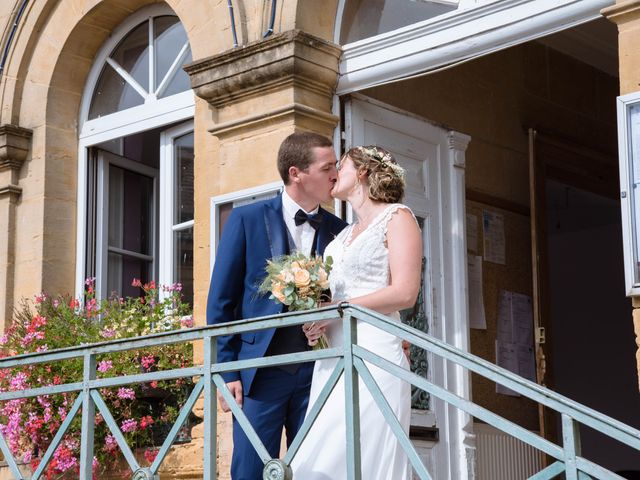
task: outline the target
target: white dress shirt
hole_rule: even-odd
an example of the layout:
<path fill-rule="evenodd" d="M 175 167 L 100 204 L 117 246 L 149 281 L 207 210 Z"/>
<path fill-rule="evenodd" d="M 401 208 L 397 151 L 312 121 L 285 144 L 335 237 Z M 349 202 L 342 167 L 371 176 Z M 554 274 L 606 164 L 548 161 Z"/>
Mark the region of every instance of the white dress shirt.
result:
<path fill-rule="evenodd" d="M 288 194 L 285 189 L 282 194 L 283 215 L 285 224 L 291 235 L 295 244 L 296 250 L 306 255 L 310 255 L 316 230 L 307 222 L 300 225 L 296 226 L 294 218 L 297 211 L 302 210 L 309 215 L 318 213 L 319 206 L 311 211 L 307 212 L 294 201 Z"/>

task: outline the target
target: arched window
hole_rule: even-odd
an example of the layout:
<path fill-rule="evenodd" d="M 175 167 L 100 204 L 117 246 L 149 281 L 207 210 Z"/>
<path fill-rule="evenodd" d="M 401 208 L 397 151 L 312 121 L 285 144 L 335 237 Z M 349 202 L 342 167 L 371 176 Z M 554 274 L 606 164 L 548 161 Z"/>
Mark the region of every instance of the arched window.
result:
<path fill-rule="evenodd" d="M 343 0 L 343 12 L 341 23 L 339 40 L 341 45 L 351 43 L 388 32 L 456 10 L 461 2 L 457 0 Z"/>
<path fill-rule="evenodd" d="M 193 59 L 185 30 L 178 18 L 167 6 L 157 4 L 138 11 L 119 26 L 99 51 L 86 83 L 80 114 L 79 156 L 77 290 L 80 294 L 85 277 L 96 277 L 97 292 L 103 298 L 109 295 L 138 295 L 141 290 L 131 285 L 134 278 L 147 282 L 152 280 L 164 285 L 182 283 L 186 300 L 192 300 L 194 172 L 193 129 L 194 99 L 188 76 L 182 67 Z"/>
<path fill-rule="evenodd" d="M 93 119 L 179 93 L 189 89 L 189 78 L 181 67 L 192 60 L 190 47 L 184 29 L 176 16 L 163 15 L 150 18 L 137 26 L 130 32 L 125 37 L 106 59 L 93 94 L 88 115 L 88 119 Z"/>

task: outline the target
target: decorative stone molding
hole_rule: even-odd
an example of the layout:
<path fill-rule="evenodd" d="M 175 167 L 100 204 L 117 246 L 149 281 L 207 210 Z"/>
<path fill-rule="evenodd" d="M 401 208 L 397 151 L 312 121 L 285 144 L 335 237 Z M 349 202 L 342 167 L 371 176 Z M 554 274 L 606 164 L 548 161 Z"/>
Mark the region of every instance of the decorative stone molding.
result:
<path fill-rule="evenodd" d="M 601 14 L 611 21 L 619 25 L 631 21 L 640 20 L 640 0 L 628 0 L 619 2 L 614 5 L 605 8 L 601 10 Z"/>
<path fill-rule="evenodd" d="M 0 188 L 0 199 L 7 197 L 9 197 L 11 202 L 15 202 L 20 196 L 22 192 L 22 188 L 16 185 L 11 184 Z"/>
<path fill-rule="evenodd" d="M 17 171 L 20 169 L 28 154 L 32 135 L 32 131 L 24 128 L 9 124 L 0 125 L 0 171 L 11 169 Z"/>
<path fill-rule="evenodd" d="M 316 130 L 311 125 L 317 126 L 318 121 L 326 125 L 326 130 L 332 130 L 340 119 L 336 116 L 317 109 L 300 104 L 294 103 L 270 110 L 262 113 L 215 125 L 215 126 L 208 131 L 219 138 L 231 135 L 235 135 L 241 131 L 246 130 L 253 130 L 267 126 L 288 121 L 295 124 L 298 128 L 304 130 L 306 121 L 310 121 L 310 126 L 306 129 L 312 131 Z"/>
<path fill-rule="evenodd" d="M 465 152 L 471 137 L 462 133 L 454 131 L 450 131 L 447 136 L 448 144 L 449 149 L 453 151 L 452 160 L 453 167 L 465 168 Z"/>
<path fill-rule="evenodd" d="M 251 97 L 257 96 L 276 89 L 290 87 L 307 91 L 331 100 L 338 78 L 338 61 L 341 54 L 341 47 L 298 30 L 291 30 L 239 48 L 189 64 L 185 68 L 191 79 L 191 85 L 197 95 L 215 107 L 220 108 Z"/>

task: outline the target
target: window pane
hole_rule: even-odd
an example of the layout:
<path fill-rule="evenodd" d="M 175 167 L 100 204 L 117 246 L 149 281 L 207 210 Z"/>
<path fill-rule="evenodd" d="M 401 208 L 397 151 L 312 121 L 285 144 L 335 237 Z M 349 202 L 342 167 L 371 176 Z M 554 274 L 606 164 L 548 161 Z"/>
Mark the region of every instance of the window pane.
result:
<path fill-rule="evenodd" d="M 116 48 L 111 57 L 114 60 L 130 74 L 145 90 L 149 91 L 149 26 L 148 22 L 144 22 L 128 34 Z"/>
<path fill-rule="evenodd" d="M 340 43 L 344 44 L 353 42 L 426 20 L 457 9 L 457 0 L 371 0 L 367 1 L 359 0 L 349 0 L 345 6 Z"/>
<path fill-rule="evenodd" d="M 168 86 L 160 96 L 160 98 L 166 97 L 189 90 L 191 88 L 189 78 L 186 72 L 180 67 L 176 72 L 173 77 Z M 190 46 L 182 64 L 183 66 L 192 61 L 192 56 Z"/>
<path fill-rule="evenodd" d="M 187 41 L 187 37 L 183 27 L 176 17 L 170 16 L 162 16 L 156 18 L 154 27 L 156 60 L 156 88 L 162 81 L 184 45 Z M 190 88 L 187 74 L 180 67 L 175 74 L 172 80 L 161 96 L 164 97 L 187 90 Z M 189 53 L 183 62 L 183 64 L 187 63 L 191 61 L 190 50 Z"/>
<path fill-rule="evenodd" d="M 178 224 L 194 219 L 194 134 L 191 132 L 174 140 L 175 178 L 175 189 L 174 196 L 175 200 L 174 223 Z"/>
<path fill-rule="evenodd" d="M 134 278 L 139 279 L 144 283 L 148 282 L 152 279 L 151 270 L 151 262 L 137 259 L 110 252 L 108 256 L 108 266 L 107 295 L 110 296 L 114 293 L 119 296 L 128 296 L 137 297 L 141 295 L 141 291 L 139 287 L 133 287 L 131 284 Z"/>
<path fill-rule="evenodd" d="M 109 219 L 108 242 L 109 246 L 148 255 L 153 255 L 153 179 L 143 175 L 111 165 L 109 171 Z"/>
<path fill-rule="evenodd" d="M 89 119 L 93 119 L 122 110 L 144 104 L 144 98 L 115 71 L 109 64 L 105 64 L 100 76 L 98 83 L 93 96 L 89 113 Z"/>
<path fill-rule="evenodd" d="M 174 277 L 178 283 L 182 283 L 182 293 L 186 302 L 193 304 L 193 227 L 183 230 L 174 232 L 174 246 L 175 250 L 174 267 Z"/>

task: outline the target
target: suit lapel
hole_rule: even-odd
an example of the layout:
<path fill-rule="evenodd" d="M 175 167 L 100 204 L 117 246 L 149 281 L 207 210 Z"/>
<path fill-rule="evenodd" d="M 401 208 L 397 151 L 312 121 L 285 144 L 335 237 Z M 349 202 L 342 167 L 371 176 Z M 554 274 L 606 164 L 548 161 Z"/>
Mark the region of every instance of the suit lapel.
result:
<path fill-rule="evenodd" d="M 272 201 L 265 204 L 264 215 L 265 225 L 271 251 L 272 258 L 288 254 L 288 244 L 286 228 L 283 217 L 282 208 L 282 198 L 279 196 Z"/>

